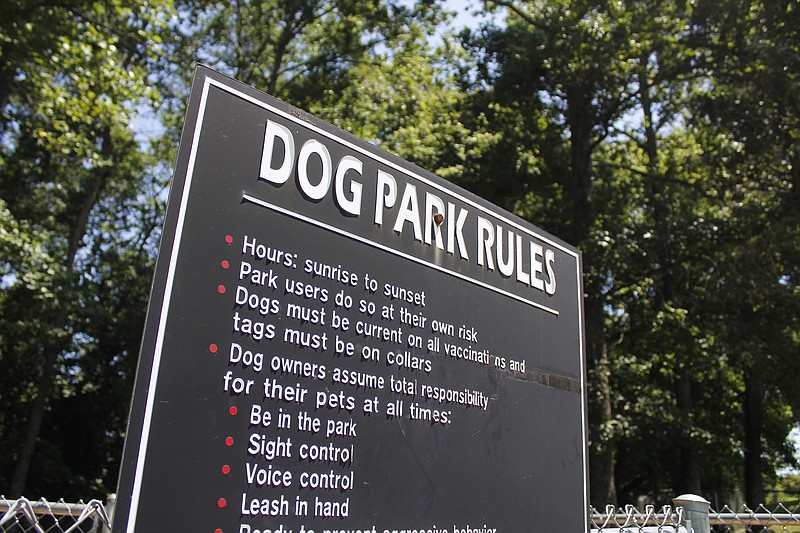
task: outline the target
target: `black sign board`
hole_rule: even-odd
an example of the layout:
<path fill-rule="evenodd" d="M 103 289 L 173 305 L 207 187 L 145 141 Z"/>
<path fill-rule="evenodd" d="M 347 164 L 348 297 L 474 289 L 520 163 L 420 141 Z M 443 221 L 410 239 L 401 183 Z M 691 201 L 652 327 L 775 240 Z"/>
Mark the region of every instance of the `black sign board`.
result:
<path fill-rule="evenodd" d="M 303 533 L 353 532 L 374 533 L 525 533 L 541 531 L 587 531 L 587 468 L 580 254 L 575 249 L 476 196 L 292 107 L 201 66 L 197 69 L 170 198 L 141 354 L 114 518 L 114 532 Z"/>

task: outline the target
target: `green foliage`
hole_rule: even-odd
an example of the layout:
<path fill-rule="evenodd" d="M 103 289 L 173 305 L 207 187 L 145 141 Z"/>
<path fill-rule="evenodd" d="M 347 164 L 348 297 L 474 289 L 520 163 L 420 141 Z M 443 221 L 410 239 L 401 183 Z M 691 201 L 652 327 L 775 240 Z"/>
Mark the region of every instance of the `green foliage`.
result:
<path fill-rule="evenodd" d="M 767 508 L 771 509 L 779 504 L 783 504 L 787 509 L 792 510 L 796 508 L 800 503 L 800 475 L 793 473 L 781 477 L 775 484 L 773 490 L 766 501 Z"/>
<path fill-rule="evenodd" d="M 0 391 L 0 450 L 0 483 L 9 495 L 27 488 L 27 493 L 75 497 L 114 489 L 134 356 L 139 344 L 152 257 L 142 245 L 151 229 L 142 224 L 137 205 L 145 186 L 145 159 L 127 126 L 136 105 L 156 98 L 147 81 L 149 61 L 159 53 L 159 32 L 169 5 L 159 2 L 142 3 L 81 1 L 58 3 L 17 1 L 8 6 L 0 20 L 0 220 L 2 283 L 0 287 L 0 360 L 4 369 Z M 120 303 L 98 288 L 126 295 Z M 107 316 L 122 321 L 111 328 Z"/>
<path fill-rule="evenodd" d="M 481 126 L 502 150 L 503 159 L 492 149 L 478 156 L 479 177 L 462 183 L 579 245 L 584 253 L 590 394 L 592 498 L 598 506 L 613 500 L 632 501 L 642 492 L 660 500 L 681 491 L 725 495 L 736 487 L 745 487 L 752 502 L 775 468 L 792 458 L 785 445 L 787 432 L 797 422 L 798 402 L 787 378 L 796 365 L 797 253 L 798 249 L 795 96 L 797 9 L 795 3 L 711 2 L 585 2 L 578 0 L 519 2 L 497 0 L 484 4 L 505 14 L 506 26 L 485 26 L 462 37 L 477 66 L 467 79 L 473 115 L 503 109 Z"/>

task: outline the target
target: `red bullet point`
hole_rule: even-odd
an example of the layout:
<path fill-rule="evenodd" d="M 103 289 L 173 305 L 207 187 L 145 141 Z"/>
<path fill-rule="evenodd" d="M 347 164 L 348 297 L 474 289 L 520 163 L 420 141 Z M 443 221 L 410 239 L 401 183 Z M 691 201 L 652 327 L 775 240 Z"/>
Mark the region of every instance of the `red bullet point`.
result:
<path fill-rule="evenodd" d="M 224 294 L 226 291 L 226 289 L 224 285 L 219 285 L 217 289 L 218 293 L 220 294 Z"/>
<path fill-rule="evenodd" d="M 226 235 L 225 238 L 225 240 L 227 244 L 231 244 L 233 241 L 233 237 L 230 235 Z"/>
<path fill-rule="evenodd" d="M 229 465 L 223 465 L 221 469 L 221 470 L 224 475 L 228 475 L 230 473 L 231 469 Z"/>
<path fill-rule="evenodd" d="M 216 528 L 218 529 L 215 529 L 214 533 L 223 533 L 223 530 L 220 528 Z"/>
<path fill-rule="evenodd" d="M 238 412 L 238 410 L 236 406 L 231 406 L 229 409 L 229 413 L 231 416 L 235 416 Z"/>
<path fill-rule="evenodd" d="M 212 343 L 212 344 L 209 345 L 208 351 L 213 354 L 216 354 L 218 350 L 218 349 L 217 345 Z"/>
<path fill-rule="evenodd" d="M 220 498 L 217 503 L 218 507 L 221 509 L 225 507 L 227 503 L 225 498 Z"/>
<path fill-rule="evenodd" d="M 225 441 L 226 446 L 230 447 L 231 446 L 234 444 L 234 439 L 231 437 L 227 437 Z"/>
<path fill-rule="evenodd" d="M 228 269 L 230 265 L 228 261 L 226 260 L 224 260 L 221 262 L 221 266 L 222 268 L 227 270 Z"/>

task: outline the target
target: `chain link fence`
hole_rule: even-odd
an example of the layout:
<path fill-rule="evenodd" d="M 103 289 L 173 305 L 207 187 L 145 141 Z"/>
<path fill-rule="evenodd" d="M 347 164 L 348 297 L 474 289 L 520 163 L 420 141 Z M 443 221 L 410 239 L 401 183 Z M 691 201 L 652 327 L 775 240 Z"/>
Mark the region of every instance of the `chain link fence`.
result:
<path fill-rule="evenodd" d="M 727 505 L 718 510 L 709 509 L 707 517 L 709 525 L 705 532 L 692 527 L 682 508 L 666 506 L 657 511 L 653 506 L 647 506 L 643 512 L 631 505 L 623 507 L 607 506 L 603 512 L 590 507 L 590 523 L 593 533 L 800 533 L 800 506 L 788 507 L 782 504 L 777 504 L 772 510 L 762 505 L 753 510 L 744 505 L 738 512 Z"/>
<path fill-rule="evenodd" d="M 589 509 L 591 533 L 800 533 L 800 506 L 791 508 L 778 504 L 771 510 L 762 505 L 752 510 L 744 506 L 738 512 L 725 505 L 719 511 L 709 510 L 707 517 L 709 528 L 705 531 L 699 531 L 693 527 L 682 507 L 665 506 L 658 510 L 650 504 L 643 511 L 631 505 L 621 507 L 607 506 L 601 511 L 593 507 Z M 53 503 L 45 500 L 31 501 L 25 498 L 8 499 L 0 495 L 0 533 L 110 533 L 115 497 L 111 494 L 105 503 L 97 500 L 87 502 L 68 503 L 62 500 Z"/>
<path fill-rule="evenodd" d="M 49 502 L 43 499 L 33 502 L 25 498 L 10 500 L 0 495 L 0 533 L 110 533 L 111 522 L 107 510 L 107 506 L 113 508 L 113 495 L 105 504 L 98 500 L 92 500 L 87 503 L 80 501 L 76 503 L 68 503 L 62 500 L 55 502 Z"/>
<path fill-rule="evenodd" d="M 643 512 L 631 505 L 618 508 L 609 504 L 602 512 L 590 506 L 590 524 L 593 533 L 617 533 L 650 533 L 654 532 L 665 533 L 687 533 L 687 529 L 681 525 L 684 523 L 683 510 L 680 506 L 674 509 L 670 506 L 663 506 L 658 513 L 653 505 L 646 506 Z"/>
<path fill-rule="evenodd" d="M 725 505 L 718 511 L 710 510 L 709 517 L 711 528 L 714 533 L 732 533 L 736 532 L 759 533 L 800 533 L 800 506 L 794 506 L 790 509 L 782 504 L 777 504 L 773 509 L 769 509 L 762 504 L 755 509 L 751 509 L 744 505 L 738 512 Z"/>

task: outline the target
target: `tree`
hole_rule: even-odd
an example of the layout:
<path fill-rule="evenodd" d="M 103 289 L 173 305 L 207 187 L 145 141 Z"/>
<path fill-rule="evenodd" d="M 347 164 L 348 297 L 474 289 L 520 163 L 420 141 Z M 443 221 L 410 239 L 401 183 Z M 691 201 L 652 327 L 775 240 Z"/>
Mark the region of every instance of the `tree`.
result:
<path fill-rule="evenodd" d="M 109 312 L 86 287 L 94 283 L 111 283 L 112 278 L 100 279 L 102 267 L 91 253 L 100 236 L 125 236 L 114 244 L 119 248 L 139 239 L 136 226 L 120 226 L 121 218 L 134 216 L 128 207 L 136 201 L 145 164 L 127 124 L 135 102 L 151 96 L 147 81 L 146 64 L 157 51 L 158 33 L 168 3 L 78 2 L 65 3 L 14 2 L 0 22 L 3 64 L 0 74 L 0 192 L 4 238 L 9 253 L 2 261 L 2 323 L 0 327 L 0 353 L 10 384 L 0 395 L 4 412 L 11 413 L 3 421 L 2 446 L 6 460 L 1 474 L 12 495 L 21 495 L 26 488 L 34 455 L 49 468 L 38 480 L 37 489 L 56 483 L 68 460 L 59 460 L 60 445 L 49 445 L 42 431 L 46 415 L 59 412 L 61 406 L 99 384 L 85 382 L 84 356 L 105 343 L 102 337 L 95 338 L 87 324 Z M 87 484 L 113 486 L 114 474 L 95 472 Z M 150 277 L 146 253 L 134 266 L 139 276 Z M 118 349 L 95 354 L 108 364 L 123 354 Z M 90 437 L 104 441 L 111 432 L 98 423 Z M 96 410 L 101 418 L 119 406 L 98 404 Z M 111 457 L 102 459 L 102 468 L 108 469 L 117 450 L 105 450 Z M 140 332 L 143 316 L 130 326 Z M 138 342 L 121 349 L 134 352 Z M 86 306 L 92 299 L 97 303 L 92 310 Z"/>
<path fill-rule="evenodd" d="M 591 459 L 591 499 L 597 506 L 647 492 L 660 499 L 681 491 L 725 490 L 774 470 L 786 457 L 785 437 L 794 419 L 789 389 L 767 370 L 778 360 L 785 369 L 794 364 L 788 355 L 797 349 L 791 318 L 778 319 L 779 309 L 795 309 L 798 297 L 790 258 L 797 258 L 796 219 L 784 208 L 793 197 L 791 125 L 787 123 L 787 95 L 796 94 L 787 74 L 773 87 L 756 75 L 778 104 L 759 104 L 759 115 L 744 101 L 758 102 L 741 73 L 794 65 L 793 5 L 732 2 L 723 9 L 714 3 L 560 1 L 486 1 L 486 9 L 505 9 L 505 27 L 488 25 L 463 37 L 478 67 L 463 77 L 472 103 L 463 122 L 486 132 L 491 148 L 476 155 L 461 183 L 578 245 L 584 253 Z M 757 245 L 764 247 L 768 273 L 743 259 Z M 748 115 L 770 124 L 766 134 L 746 124 Z M 720 412 L 720 401 L 731 407 Z"/>
<path fill-rule="evenodd" d="M 172 17 L 170 3 L 125 4 L 79 1 L 47 5 L 17 1 L 2 19 L 3 41 L 0 95 L 3 108 L 0 178 L 4 255 L 0 299 L 4 319 L 0 327 L 0 357 L 13 377 L 0 395 L 3 415 L 0 445 L 6 453 L 0 481 L 12 484 L 12 494 L 58 487 L 60 497 L 113 488 L 131 384 L 163 202 L 164 171 L 171 163 L 189 74 L 187 58 L 198 59 L 309 110 L 324 101 L 343 114 L 360 104 L 354 85 L 372 83 L 387 72 L 383 61 L 396 52 L 410 59 L 444 16 L 434 3 L 335 1 L 309 2 L 237 2 L 231 5 L 190 2 L 178 4 L 181 20 Z M 153 144 L 151 160 L 125 125 L 137 106 L 160 95 L 165 95 L 158 111 L 169 130 Z M 407 134 L 391 141 L 397 149 L 411 142 Z M 87 440 L 75 439 L 76 426 L 87 432 Z M 94 463 L 77 474 L 74 463 Z M 403 113 L 386 101 L 379 104 L 396 113 Z M 408 84 L 422 81 L 409 71 Z"/>
<path fill-rule="evenodd" d="M 797 263 L 799 249 L 797 208 L 800 203 L 800 127 L 797 95 L 798 39 L 800 31 L 800 14 L 796 1 L 748 2 L 732 0 L 721 6 L 707 2 L 699 4 L 697 23 L 713 65 L 713 89 L 697 109 L 709 120 L 709 129 L 727 140 L 728 148 L 723 166 L 729 186 L 724 189 L 729 207 L 725 214 L 730 237 L 725 250 L 725 280 L 720 319 L 727 344 L 742 369 L 744 404 L 744 481 L 747 504 L 756 505 L 764 501 L 764 475 L 775 469 L 764 461 L 785 455 L 785 435 L 798 416 L 785 408 L 798 408 L 794 387 L 785 381 L 786 369 L 794 368 L 798 346 L 796 337 L 798 300 Z M 777 422 L 778 430 L 769 430 Z"/>
<path fill-rule="evenodd" d="M 504 121 L 514 129 L 503 131 L 503 140 L 524 148 L 504 174 L 495 169 L 485 174 L 513 176 L 528 189 L 512 193 L 516 199 L 502 203 L 517 203 L 520 214 L 582 248 L 584 252 L 586 302 L 587 358 L 592 386 L 589 405 L 592 435 L 592 500 L 598 502 L 616 501 L 613 469 L 615 461 L 614 425 L 609 384 L 609 342 L 605 328 L 606 286 L 609 265 L 604 264 L 599 218 L 602 207 L 597 203 L 599 179 L 595 167 L 596 150 L 631 106 L 629 86 L 633 78 L 632 61 L 627 49 L 630 33 L 624 5 L 614 3 L 546 1 L 532 2 L 486 1 L 487 9 L 504 8 L 507 12 L 506 27 L 485 26 L 479 35 L 466 35 L 466 43 L 483 62 L 479 69 L 488 88 L 480 105 L 491 108 L 499 104 L 505 113 L 513 113 L 517 120 Z M 552 209 L 561 204 L 562 210 L 539 210 L 535 206 L 542 197 L 559 199 L 548 203 Z M 545 196 L 536 193 L 543 190 L 549 193 Z"/>
<path fill-rule="evenodd" d="M 166 57 L 161 80 L 170 88 L 178 101 L 175 105 L 181 109 L 191 72 L 187 66 L 198 61 L 307 111 L 323 99 L 340 93 L 353 84 L 348 73 L 364 63 L 379 63 L 383 50 L 390 50 L 402 43 L 427 38 L 442 20 L 443 14 L 434 2 L 422 1 L 411 4 L 394 0 L 371 0 L 366 2 L 350 0 L 279 1 L 275 0 L 238 0 L 229 4 L 209 2 L 178 2 L 177 8 L 182 15 L 182 21 L 191 20 L 192 24 L 174 21 L 171 28 L 175 36 L 171 41 L 171 54 Z M 182 111 L 175 115 L 182 118 Z"/>
<path fill-rule="evenodd" d="M 456 179 L 464 174 L 468 158 L 467 151 L 485 144 L 486 140 L 481 132 L 470 132 L 461 121 L 460 107 L 464 96 L 459 89 L 454 75 L 448 71 L 445 62 L 455 62 L 451 55 L 460 53 L 454 43 L 445 43 L 435 50 L 427 42 L 426 25 L 417 25 L 369 61 L 354 66 L 348 74 L 349 85 L 340 91 L 326 90 L 321 98 L 309 110 L 315 115 L 347 131 L 442 177 Z"/>

